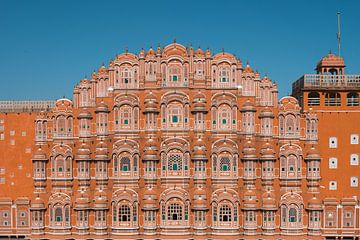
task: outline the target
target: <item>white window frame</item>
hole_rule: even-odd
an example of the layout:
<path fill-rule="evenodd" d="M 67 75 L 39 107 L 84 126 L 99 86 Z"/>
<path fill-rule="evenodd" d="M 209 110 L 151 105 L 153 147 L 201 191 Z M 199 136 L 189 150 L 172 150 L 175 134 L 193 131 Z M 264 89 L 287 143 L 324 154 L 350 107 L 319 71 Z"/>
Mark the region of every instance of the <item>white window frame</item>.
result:
<path fill-rule="evenodd" d="M 355 166 L 359 165 L 359 155 L 357 154 L 351 154 L 350 157 L 350 165 Z"/>
<path fill-rule="evenodd" d="M 359 144 L 359 135 L 357 134 L 351 134 L 350 139 L 350 144 L 354 145 L 355 144 Z"/>
<path fill-rule="evenodd" d="M 336 137 L 332 136 L 334 137 L 329 137 L 329 148 L 337 148 L 338 144 L 337 139 L 337 137 Z"/>
<path fill-rule="evenodd" d="M 337 182 L 335 181 L 330 181 L 329 184 L 329 190 L 337 190 Z"/>
<path fill-rule="evenodd" d="M 330 157 L 329 160 L 329 169 L 337 169 L 338 165 L 338 161 L 336 157 Z"/>
<path fill-rule="evenodd" d="M 351 176 L 350 181 L 350 186 L 353 187 L 358 187 L 358 177 L 354 176 Z"/>

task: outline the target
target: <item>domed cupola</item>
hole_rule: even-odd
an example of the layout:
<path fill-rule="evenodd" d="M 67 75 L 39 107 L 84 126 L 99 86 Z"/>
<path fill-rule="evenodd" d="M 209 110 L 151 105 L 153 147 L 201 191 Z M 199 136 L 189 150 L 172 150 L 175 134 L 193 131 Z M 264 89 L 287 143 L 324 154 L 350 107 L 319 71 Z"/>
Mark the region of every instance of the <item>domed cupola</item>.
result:
<path fill-rule="evenodd" d="M 108 149 L 107 145 L 104 141 L 100 141 L 96 146 L 95 155 L 95 160 L 109 160 L 108 157 Z"/>
<path fill-rule="evenodd" d="M 243 209 L 248 210 L 256 210 L 258 207 L 258 200 L 255 191 L 251 189 L 247 189 L 244 194 L 243 199 Z"/>
<path fill-rule="evenodd" d="M 275 154 L 274 145 L 272 143 L 268 142 L 267 142 L 261 147 L 260 154 L 261 155 L 260 158 L 262 160 L 275 160 Z"/>
<path fill-rule="evenodd" d="M 198 57 L 205 57 L 205 53 L 200 47 L 199 45 L 199 48 L 195 51 L 195 55 Z"/>
<path fill-rule="evenodd" d="M 308 201 L 307 208 L 309 210 L 317 210 L 321 211 L 322 209 L 322 201 L 315 195 L 314 194 L 311 198 L 310 197 Z"/>
<path fill-rule="evenodd" d="M 75 159 L 78 161 L 91 160 L 91 155 L 90 146 L 86 143 L 84 141 L 78 149 L 76 153 Z"/>
<path fill-rule="evenodd" d="M 159 112 L 158 107 L 158 101 L 155 95 L 151 92 L 150 93 L 146 95 L 144 100 L 145 106 L 144 113 L 157 113 Z"/>
<path fill-rule="evenodd" d="M 308 146 L 307 148 L 305 160 L 320 160 L 320 153 L 318 149 L 317 145 L 310 145 L 312 146 Z"/>
<path fill-rule="evenodd" d="M 206 98 L 204 94 L 199 91 L 198 93 L 194 95 L 193 102 L 193 106 L 192 113 L 194 113 L 201 112 L 206 113 L 208 112 L 206 108 Z"/>
<path fill-rule="evenodd" d="M 256 154 L 256 148 L 254 143 L 255 142 L 251 140 L 247 140 L 243 147 L 243 160 L 255 160 L 257 159 Z"/>
<path fill-rule="evenodd" d="M 155 57 L 156 55 L 156 54 L 152 47 L 150 47 L 150 48 L 146 54 L 146 57 Z"/>
<path fill-rule="evenodd" d="M 103 210 L 108 209 L 108 202 L 106 193 L 101 189 L 99 189 L 95 191 L 94 196 L 93 202 L 93 206 L 95 210 Z"/>
<path fill-rule="evenodd" d="M 205 142 L 200 138 L 194 142 L 193 159 L 194 160 L 207 160 L 206 153 L 206 149 Z"/>
<path fill-rule="evenodd" d="M 92 119 L 92 116 L 90 112 L 86 109 L 82 109 L 79 113 L 77 118 L 80 119 Z"/>
<path fill-rule="evenodd" d="M 81 193 L 77 196 L 75 201 L 75 205 L 74 209 L 77 210 L 85 210 L 90 208 L 90 202 L 89 198 L 86 194 L 82 192 L 83 193 Z"/>
<path fill-rule="evenodd" d="M 242 107 L 240 111 L 241 112 L 256 112 L 256 109 L 254 105 L 250 100 L 246 100 L 246 101 Z"/>
<path fill-rule="evenodd" d="M 144 146 L 144 155 L 143 160 L 154 161 L 155 159 L 155 161 L 159 160 L 158 155 L 158 149 L 156 143 L 156 142 L 153 138 L 149 138 L 148 142 L 147 140 Z"/>
<path fill-rule="evenodd" d="M 102 100 L 96 108 L 95 112 L 98 113 L 102 112 L 107 113 L 109 113 L 110 112 L 108 107 L 106 103 L 103 101 Z"/>
<path fill-rule="evenodd" d="M 193 209 L 196 210 L 207 210 L 208 208 L 206 202 L 207 198 L 206 194 L 206 190 L 202 187 L 198 187 L 194 192 L 193 205 Z"/>
<path fill-rule="evenodd" d="M 43 146 L 39 146 L 35 152 L 34 153 L 32 157 L 32 160 L 35 161 L 45 161 L 47 160 L 46 149 L 43 149 L 47 147 Z"/>
<path fill-rule="evenodd" d="M 42 198 L 38 195 L 33 199 L 31 201 L 30 209 L 33 210 L 45 210 L 46 208 L 45 209 L 45 204 Z"/>
<path fill-rule="evenodd" d="M 157 210 L 158 208 L 158 199 L 156 191 L 151 187 L 150 187 L 146 189 L 144 193 L 143 206 L 143 210 Z"/>
<path fill-rule="evenodd" d="M 273 113 L 269 107 L 265 107 L 264 109 L 260 111 L 259 117 L 260 119 L 263 118 L 274 118 L 274 114 Z"/>
<path fill-rule="evenodd" d="M 262 195 L 262 206 L 261 206 L 263 210 L 277 210 L 277 206 L 275 196 L 272 192 L 268 191 Z"/>

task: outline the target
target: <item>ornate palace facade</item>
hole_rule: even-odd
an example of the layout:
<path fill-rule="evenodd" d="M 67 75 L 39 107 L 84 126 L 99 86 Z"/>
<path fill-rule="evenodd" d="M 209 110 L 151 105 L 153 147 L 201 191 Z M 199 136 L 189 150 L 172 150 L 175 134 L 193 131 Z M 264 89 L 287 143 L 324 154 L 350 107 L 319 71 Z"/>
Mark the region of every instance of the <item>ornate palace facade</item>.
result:
<path fill-rule="evenodd" d="M 31 135 L 25 138 L 33 141 L 30 148 L 28 140 L 15 139 L 16 133 L 2 136 L 15 146 L 12 152 L 5 152 L 5 157 L 11 159 L 16 153 L 17 149 L 26 152 L 21 157 L 28 158 L 24 166 L 31 175 L 19 182 L 11 181 L 3 183 L 7 186 L 0 199 L 0 235 L 26 236 L 32 239 L 79 239 L 312 239 L 322 239 L 326 236 L 345 236 L 337 226 L 335 232 L 326 232 L 326 200 L 336 208 L 339 203 L 335 201 L 335 206 L 324 193 L 322 166 L 324 159 L 320 158 L 318 131 L 318 114 L 313 111 L 303 111 L 300 105 L 304 102 L 293 97 L 285 97 L 278 100 L 276 84 L 266 77 L 262 77 L 248 65 L 243 67 L 241 60 L 225 52 L 214 54 L 207 50 L 188 48 L 174 42 L 164 48 L 143 50 L 137 55 L 127 52 L 116 56 L 107 67 L 103 66 L 88 79 L 82 79 L 74 89 L 73 101 L 64 98 L 56 101 L 50 110 L 41 111 L 45 106 L 38 107 L 36 111 L 16 113 L 33 123 L 23 130 L 18 126 L 8 126 L 18 132 L 31 131 Z M 352 228 L 345 232 L 346 236 L 355 237 L 359 232 L 359 221 L 355 218 L 358 204 L 357 199 L 337 197 L 354 207 Z M 2 113 L 6 123 L 15 113 Z"/>

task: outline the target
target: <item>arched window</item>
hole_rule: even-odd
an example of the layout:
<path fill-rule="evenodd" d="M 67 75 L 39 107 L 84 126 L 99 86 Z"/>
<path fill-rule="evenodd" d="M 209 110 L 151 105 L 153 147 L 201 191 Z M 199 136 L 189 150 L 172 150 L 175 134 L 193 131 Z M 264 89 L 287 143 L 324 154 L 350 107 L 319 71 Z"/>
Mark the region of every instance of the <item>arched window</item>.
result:
<path fill-rule="evenodd" d="M 180 204 L 176 203 L 173 203 L 169 205 L 167 211 L 167 216 L 168 216 L 167 220 L 181 221 L 183 219 L 182 212 L 183 214 L 182 206 Z"/>
<path fill-rule="evenodd" d="M 289 213 L 289 222 L 296 222 L 297 220 L 297 212 L 295 208 L 290 208 Z"/>
<path fill-rule="evenodd" d="M 223 104 L 218 109 L 218 118 L 219 128 L 222 129 L 230 129 L 231 127 L 231 114 L 232 112 L 230 106 Z"/>
<path fill-rule="evenodd" d="M 55 207 L 55 222 L 62 222 L 63 218 L 62 214 L 63 215 L 62 209 L 61 207 L 57 207 L 56 209 Z"/>
<path fill-rule="evenodd" d="M 222 157 L 220 160 L 220 167 L 221 171 L 230 171 L 231 169 L 230 163 L 230 159 L 227 157 Z"/>
<path fill-rule="evenodd" d="M 126 85 L 127 84 L 131 83 L 132 78 L 131 73 L 131 72 L 128 68 L 124 68 L 122 71 L 121 76 L 122 80 L 121 78 L 122 83 Z"/>
<path fill-rule="evenodd" d="M 334 92 L 329 92 L 331 93 L 326 93 L 325 98 L 325 106 L 341 106 L 341 98 L 340 93 Z"/>
<path fill-rule="evenodd" d="M 291 136 L 295 135 L 298 129 L 295 128 L 297 128 L 296 125 L 296 119 L 294 115 L 293 115 L 290 114 L 285 117 L 285 131 L 287 136 Z"/>
<path fill-rule="evenodd" d="M 170 66 L 169 69 L 169 82 L 174 82 L 181 81 L 181 68 L 178 66 Z"/>
<path fill-rule="evenodd" d="M 121 171 L 122 171 L 126 172 L 131 170 L 130 163 L 130 159 L 127 157 L 122 157 L 120 161 L 120 167 Z"/>
<path fill-rule="evenodd" d="M 351 92 L 347 94 L 347 106 L 359 106 L 359 97 L 358 93 L 355 92 Z"/>
<path fill-rule="evenodd" d="M 228 67 L 223 67 L 219 68 L 219 82 L 222 83 L 226 83 L 230 82 L 230 68 Z"/>
<path fill-rule="evenodd" d="M 130 222 L 130 207 L 127 205 L 121 205 L 119 208 L 119 217 L 118 215 L 119 222 Z"/>
<path fill-rule="evenodd" d="M 70 205 L 69 207 L 70 202 L 70 198 L 66 195 L 61 193 L 58 193 L 51 196 L 50 197 L 49 201 L 50 221 L 50 226 L 53 227 L 65 227 L 70 226 Z"/>
<path fill-rule="evenodd" d="M 308 95 L 308 106 L 319 106 L 320 104 L 320 94 L 317 92 L 310 92 Z"/>
<path fill-rule="evenodd" d="M 188 174 L 189 167 L 188 166 L 188 155 L 176 149 L 172 149 L 174 150 L 170 150 L 167 154 L 166 157 L 167 163 L 166 161 L 166 166 L 163 166 L 163 168 L 167 169 L 167 176 L 184 176 Z"/>
<path fill-rule="evenodd" d="M 232 221 L 231 207 L 228 205 L 222 205 L 219 210 L 219 221 L 222 222 L 228 222 Z"/>

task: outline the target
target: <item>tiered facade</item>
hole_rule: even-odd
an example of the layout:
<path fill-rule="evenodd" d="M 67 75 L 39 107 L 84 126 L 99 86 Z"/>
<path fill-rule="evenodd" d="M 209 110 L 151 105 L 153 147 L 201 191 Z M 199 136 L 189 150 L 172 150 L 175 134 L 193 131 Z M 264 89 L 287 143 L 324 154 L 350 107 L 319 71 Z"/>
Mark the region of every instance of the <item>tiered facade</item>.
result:
<path fill-rule="evenodd" d="M 324 235 L 324 209 L 320 170 L 323 161 L 320 156 L 318 138 L 318 115 L 312 111 L 304 112 L 295 98 L 286 96 L 278 101 L 276 84 L 266 77 L 261 78 L 248 64 L 243 68 L 242 62 L 233 55 L 223 52 L 214 55 L 208 50 L 188 48 L 174 42 L 164 48 L 143 50 L 137 55 L 127 52 L 116 56 L 107 67 L 103 66 L 88 79 L 84 79 L 75 87 L 73 100 L 59 99 L 52 110 L 39 112 L 34 118 L 35 143 L 32 150 L 33 186 L 29 191 L 29 195 L 16 199 L 23 202 L 24 223 L 22 233 L 32 239 L 68 238 L 100 239 L 241 239 L 322 239 Z M 0 197 L 0 211 L 11 217 L 14 200 Z M 0 234 L 14 234 L 14 229 L 0 226 Z M 21 229 L 21 215 L 15 225 Z"/>

